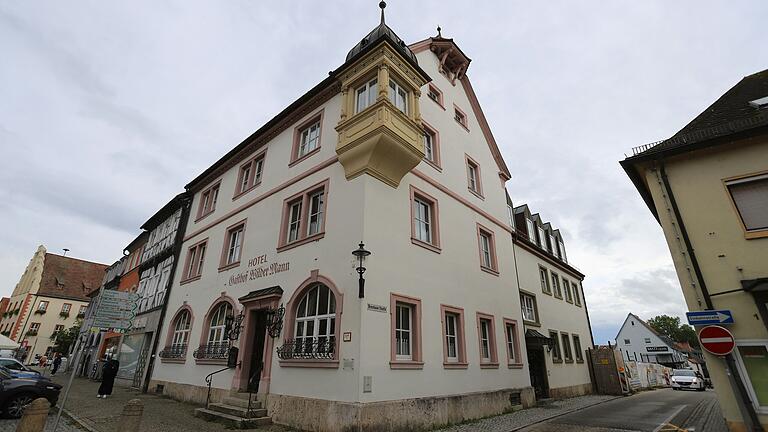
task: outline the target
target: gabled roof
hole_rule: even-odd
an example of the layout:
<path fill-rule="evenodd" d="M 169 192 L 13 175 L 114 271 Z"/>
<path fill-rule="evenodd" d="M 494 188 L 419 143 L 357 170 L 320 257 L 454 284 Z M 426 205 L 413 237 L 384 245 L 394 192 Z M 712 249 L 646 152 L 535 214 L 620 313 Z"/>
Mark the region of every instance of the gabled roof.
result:
<path fill-rule="evenodd" d="M 744 78 L 673 136 L 621 161 L 621 165 L 635 186 L 651 212 L 658 221 L 659 217 L 653 199 L 644 179 L 635 167 L 637 163 L 663 159 L 672 156 L 714 146 L 730 144 L 742 138 L 760 134 L 768 134 L 768 107 L 755 106 L 749 102 L 768 96 L 768 69 Z"/>
<path fill-rule="evenodd" d="M 106 265 L 54 254 L 46 253 L 44 257 L 44 263 L 38 295 L 61 298 L 65 298 L 82 301 L 89 301 L 87 294 L 100 286 L 106 270 L 108 266 Z"/>
<path fill-rule="evenodd" d="M 673 350 L 679 350 L 676 346 L 676 342 L 669 337 L 658 332 L 651 326 L 643 320 L 633 313 L 629 313 L 624 323 L 619 330 L 615 339 L 618 340 L 619 335 L 621 331 L 625 326 L 630 317 L 634 318 L 637 321 L 652 333 L 659 338 Z"/>

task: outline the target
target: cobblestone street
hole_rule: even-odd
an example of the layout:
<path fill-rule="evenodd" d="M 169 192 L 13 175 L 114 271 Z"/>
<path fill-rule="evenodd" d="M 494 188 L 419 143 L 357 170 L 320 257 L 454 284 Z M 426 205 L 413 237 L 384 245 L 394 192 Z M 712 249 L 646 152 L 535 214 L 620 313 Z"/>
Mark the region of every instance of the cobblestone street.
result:
<path fill-rule="evenodd" d="M 74 422 L 65 416 L 63 415 L 58 428 L 58 432 L 86 432 L 86 429 L 81 428 L 78 424 Z M 15 432 L 19 421 L 20 420 L 0 419 L 0 432 Z M 46 424 L 46 431 L 52 431 L 55 420 L 56 414 L 53 409 Z"/>

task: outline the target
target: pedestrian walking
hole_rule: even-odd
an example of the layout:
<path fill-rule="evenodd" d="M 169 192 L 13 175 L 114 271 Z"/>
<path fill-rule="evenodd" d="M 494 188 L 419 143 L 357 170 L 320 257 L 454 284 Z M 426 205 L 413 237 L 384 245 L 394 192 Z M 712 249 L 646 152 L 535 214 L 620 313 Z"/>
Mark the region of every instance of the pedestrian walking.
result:
<path fill-rule="evenodd" d="M 112 393 L 114 383 L 119 367 L 119 362 L 114 359 L 109 359 L 103 367 L 102 374 L 102 382 L 99 388 L 97 398 L 105 398 Z"/>
<path fill-rule="evenodd" d="M 62 361 L 62 357 L 61 353 L 56 353 L 53 362 L 53 366 L 51 375 L 55 375 L 61 365 Z"/>
<path fill-rule="evenodd" d="M 47 361 L 48 360 L 46 355 L 44 354 L 40 357 L 38 366 L 42 368 L 45 368 Z"/>

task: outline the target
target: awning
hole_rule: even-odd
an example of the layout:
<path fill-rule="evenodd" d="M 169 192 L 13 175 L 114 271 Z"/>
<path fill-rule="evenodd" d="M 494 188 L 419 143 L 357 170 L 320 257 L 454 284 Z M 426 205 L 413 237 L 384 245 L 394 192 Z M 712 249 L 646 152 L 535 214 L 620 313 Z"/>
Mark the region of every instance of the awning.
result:
<path fill-rule="evenodd" d="M 275 296 L 279 297 L 282 296 L 283 292 L 282 288 L 279 286 L 275 286 L 254 291 L 252 291 L 244 296 L 243 296 L 238 299 L 241 303 L 262 299 L 266 297 Z"/>
<path fill-rule="evenodd" d="M 527 329 L 525 333 L 526 344 L 531 344 L 548 345 L 552 339 L 533 329 Z"/>
<path fill-rule="evenodd" d="M 20 344 L 3 335 L 0 335 L 0 349 L 14 349 L 19 348 Z"/>

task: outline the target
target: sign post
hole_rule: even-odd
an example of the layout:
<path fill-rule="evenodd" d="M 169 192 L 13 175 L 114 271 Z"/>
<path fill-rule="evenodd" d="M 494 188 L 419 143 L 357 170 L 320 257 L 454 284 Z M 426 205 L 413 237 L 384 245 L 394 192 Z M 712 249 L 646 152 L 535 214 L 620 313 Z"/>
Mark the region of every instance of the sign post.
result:
<path fill-rule="evenodd" d="M 702 347 L 712 354 L 719 356 L 725 356 L 731 353 L 735 346 L 735 340 L 730 331 L 723 327 L 714 325 L 703 327 L 699 333 L 699 340 Z"/>

